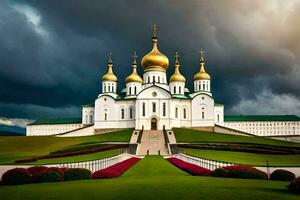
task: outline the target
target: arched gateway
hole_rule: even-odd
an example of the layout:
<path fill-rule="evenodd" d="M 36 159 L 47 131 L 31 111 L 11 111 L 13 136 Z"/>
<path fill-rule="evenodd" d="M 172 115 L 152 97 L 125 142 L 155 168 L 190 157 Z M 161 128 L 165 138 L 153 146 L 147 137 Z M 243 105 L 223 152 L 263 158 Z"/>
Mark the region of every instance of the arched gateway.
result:
<path fill-rule="evenodd" d="M 156 118 L 152 118 L 151 121 L 151 130 L 157 130 L 157 119 Z"/>

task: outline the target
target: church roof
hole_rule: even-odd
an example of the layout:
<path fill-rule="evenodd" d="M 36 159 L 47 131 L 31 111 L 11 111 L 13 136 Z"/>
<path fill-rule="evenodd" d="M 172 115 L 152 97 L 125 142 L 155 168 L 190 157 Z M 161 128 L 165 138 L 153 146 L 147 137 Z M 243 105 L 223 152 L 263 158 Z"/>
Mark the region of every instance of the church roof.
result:
<path fill-rule="evenodd" d="M 226 115 L 228 116 L 224 116 L 224 121 L 300 121 L 300 117 L 299 117 L 295 115 Z"/>
<path fill-rule="evenodd" d="M 33 122 L 34 123 L 27 124 L 30 125 L 43 125 L 60 124 L 77 124 L 82 123 L 82 119 L 80 118 L 53 118 L 49 119 L 39 119 Z"/>

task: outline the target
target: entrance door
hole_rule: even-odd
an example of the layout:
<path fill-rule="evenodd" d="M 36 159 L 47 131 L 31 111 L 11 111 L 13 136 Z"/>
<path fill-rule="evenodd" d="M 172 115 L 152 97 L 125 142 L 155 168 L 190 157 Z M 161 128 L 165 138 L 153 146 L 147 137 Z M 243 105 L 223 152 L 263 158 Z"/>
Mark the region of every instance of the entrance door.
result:
<path fill-rule="evenodd" d="M 151 120 L 151 130 L 157 130 L 157 119 L 153 118 Z"/>

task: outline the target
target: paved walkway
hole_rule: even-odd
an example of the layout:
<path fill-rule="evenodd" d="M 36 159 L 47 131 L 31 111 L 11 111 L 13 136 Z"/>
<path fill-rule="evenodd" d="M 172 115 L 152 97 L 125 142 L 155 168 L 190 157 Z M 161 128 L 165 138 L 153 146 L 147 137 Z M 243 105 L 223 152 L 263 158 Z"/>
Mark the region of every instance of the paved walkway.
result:
<path fill-rule="evenodd" d="M 141 141 L 141 143 L 138 151 L 138 155 L 147 155 L 147 151 L 149 151 L 149 155 L 169 155 L 167 147 L 165 145 L 165 141 L 163 133 L 163 131 L 159 130 L 152 130 L 150 131 L 144 131 L 143 134 Z"/>

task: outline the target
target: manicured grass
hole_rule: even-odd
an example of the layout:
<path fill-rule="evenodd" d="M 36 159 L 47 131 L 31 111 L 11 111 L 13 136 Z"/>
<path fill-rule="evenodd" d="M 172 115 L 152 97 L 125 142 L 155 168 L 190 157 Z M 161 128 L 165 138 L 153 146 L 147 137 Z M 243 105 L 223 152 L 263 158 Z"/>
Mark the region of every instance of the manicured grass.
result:
<path fill-rule="evenodd" d="M 141 161 L 119 178 L 102 180 L 91 180 L 54 183 L 33 184 L 18 186 L 0 186 L 0 194 L 1 200 L 30 199 L 30 200 L 75 199 L 73 200 L 86 199 L 92 200 L 101 199 L 141 199 L 145 200 L 168 199 L 175 199 L 228 200 L 238 200 L 267 199 L 294 200 L 299 199 L 299 195 L 292 194 L 288 193 L 286 188 L 287 182 L 260 180 L 238 179 L 203 177 L 190 176 L 176 168 L 157 155 L 156 157 L 146 157 L 146 159 Z"/>
<path fill-rule="evenodd" d="M 115 149 L 111 150 L 100 152 L 82 155 L 74 156 L 59 158 L 45 159 L 39 160 L 35 162 L 29 163 L 24 163 L 27 165 L 40 165 L 55 164 L 62 163 L 79 162 L 88 161 L 102 159 L 115 156 L 119 154 L 120 154 L 120 149 Z"/>
<path fill-rule="evenodd" d="M 226 134 L 210 132 L 196 130 L 183 128 L 173 128 L 176 137 L 176 141 L 179 143 L 223 143 L 227 142 L 236 143 L 242 143 L 261 144 L 265 144 L 279 146 L 300 147 L 300 144 L 291 142 L 276 140 L 268 138 L 262 137 L 258 137 L 239 136 Z"/>
<path fill-rule="evenodd" d="M 191 149 L 184 149 L 185 153 L 192 156 L 221 161 L 233 163 L 238 164 L 250 165 L 261 166 L 266 166 L 266 160 L 268 160 L 270 166 L 299 166 L 300 168 L 300 155 L 279 155 L 259 154 L 251 153 L 239 152 L 223 151 L 213 150 Z"/>
<path fill-rule="evenodd" d="M 24 136 L 20 136 L 16 137 L 12 136 L 0 136 L 0 164 L 10 164 L 14 162 L 14 160 L 26 158 L 34 156 L 39 156 L 46 155 L 51 152 L 75 146 L 80 144 L 83 145 L 94 143 L 109 142 L 129 142 L 133 129 L 127 129 L 125 130 L 117 131 L 109 133 L 92 136 L 76 137 L 64 137 L 42 136 L 30 136 L 32 137 Z"/>

